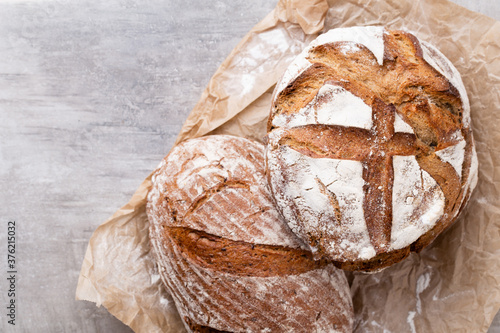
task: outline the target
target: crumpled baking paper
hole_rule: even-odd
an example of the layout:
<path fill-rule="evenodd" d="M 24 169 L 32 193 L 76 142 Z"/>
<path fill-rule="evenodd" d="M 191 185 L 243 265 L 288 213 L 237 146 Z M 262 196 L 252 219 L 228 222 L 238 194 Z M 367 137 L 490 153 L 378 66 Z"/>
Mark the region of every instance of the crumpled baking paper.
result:
<path fill-rule="evenodd" d="M 405 29 L 436 46 L 453 62 L 461 74 L 469 95 L 473 128 L 479 160 L 479 182 L 466 209 L 457 222 L 426 249 L 383 271 L 376 274 L 346 273 L 350 281 L 355 311 L 355 332 L 486 332 L 500 305 L 500 132 L 497 128 L 500 124 L 500 24 L 494 20 L 444 0 L 314 0 L 281 0 L 273 11 L 249 32 L 217 70 L 180 132 L 177 141 L 209 134 L 230 134 L 263 140 L 273 87 L 291 60 L 320 33 L 332 28 L 359 25 L 385 25 L 392 29 Z M 149 176 L 127 204 L 96 229 L 90 241 L 83 263 L 75 298 L 102 304 L 115 316 L 137 332 L 180 332 L 184 329 L 170 297 L 162 285 L 149 247 L 148 223 L 145 211 L 146 195 L 151 185 Z"/>

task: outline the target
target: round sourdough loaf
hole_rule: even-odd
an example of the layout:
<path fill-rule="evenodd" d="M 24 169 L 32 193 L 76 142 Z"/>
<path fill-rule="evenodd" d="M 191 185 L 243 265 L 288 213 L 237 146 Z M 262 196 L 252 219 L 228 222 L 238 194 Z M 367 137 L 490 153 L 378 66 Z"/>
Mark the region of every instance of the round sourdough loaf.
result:
<path fill-rule="evenodd" d="M 331 30 L 321 35 L 293 61 L 275 88 L 268 126 L 266 154 L 266 166 L 272 191 L 278 206 L 292 230 L 309 245 L 316 257 L 327 257 L 343 269 L 369 271 L 386 267 L 407 257 L 411 251 L 419 251 L 430 243 L 455 220 L 467 201 L 477 181 L 477 162 L 470 122 L 470 108 L 466 92 L 459 74 L 448 59 L 434 47 L 407 32 L 387 30 L 383 27 L 351 27 Z"/>
<path fill-rule="evenodd" d="M 243 138 L 220 135 L 188 140 L 174 147 L 153 175 L 153 185 L 148 197 L 147 212 L 150 223 L 150 239 L 162 280 L 173 298 L 188 331 L 207 332 L 352 332 L 353 312 L 349 287 L 344 273 L 325 261 L 315 261 L 310 251 L 304 249 L 305 245 L 291 231 L 275 208 L 265 177 L 263 145 Z"/>

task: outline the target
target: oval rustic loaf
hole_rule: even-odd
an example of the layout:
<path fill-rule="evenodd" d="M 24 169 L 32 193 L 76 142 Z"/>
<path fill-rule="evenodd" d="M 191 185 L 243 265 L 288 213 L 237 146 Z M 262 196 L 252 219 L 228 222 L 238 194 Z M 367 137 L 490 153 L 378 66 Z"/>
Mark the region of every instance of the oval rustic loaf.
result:
<path fill-rule="evenodd" d="M 353 311 L 349 288 L 344 274 L 330 263 L 315 260 L 304 244 L 290 230 L 274 206 L 265 176 L 263 145 L 242 138 L 220 135 L 188 140 L 174 147 L 153 175 L 153 186 L 148 196 L 147 212 L 150 223 L 151 242 L 162 280 L 171 294 L 189 332 L 351 332 L 353 323 Z"/>
<path fill-rule="evenodd" d="M 369 271 L 383 268 L 403 259 L 412 251 L 419 251 L 430 243 L 455 220 L 467 201 L 477 181 L 477 161 L 470 121 L 470 109 L 467 95 L 459 74 L 448 59 L 435 48 L 407 32 L 386 30 L 382 27 L 354 27 L 331 30 L 317 38 L 290 66 L 275 89 L 268 127 L 266 159 L 269 182 L 278 206 L 293 231 L 310 246 L 318 258 L 328 257 L 343 269 Z"/>

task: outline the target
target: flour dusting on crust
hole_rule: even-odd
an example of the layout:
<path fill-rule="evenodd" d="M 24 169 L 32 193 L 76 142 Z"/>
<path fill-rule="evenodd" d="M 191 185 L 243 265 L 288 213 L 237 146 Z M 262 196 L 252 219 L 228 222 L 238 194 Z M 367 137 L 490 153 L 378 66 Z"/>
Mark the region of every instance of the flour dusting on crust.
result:
<path fill-rule="evenodd" d="M 341 234 L 343 238 L 325 245 L 327 250 L 333 253 L 343 253 L 354 260 L 359 259 L 365 260 L 373 257 L 376 253 L 370 242 L 367 228 L 364 219 L 363 202 L 364 196 L 363 187 L 365 183 L 362 177 L 363 168 L 361 162 L 324 158 L 311 158 L 285 146 L 278 149 L 267 149 L 267 165 L 271 178 L 271 187 L 275 190 L 274 195 L 280 207 L 289 207 L 282 211 L 293 232 L 305 237 L 319 228 L 331 238 Z M 269 136 L 270 145 L 276 145 L 280 137 L 280 131 L 273 131 Z M 332 204 L 332 196 L 333 194 L 340 208 L 341 220 L 337 219 L 338 214 Z M 293 210 L 289 208 L 291 201 L 297 209 Z M 282 168 L 281 163 L 286 164 L 289 168 Z M 297 220 L 307 221 L 307 223 L 297 223 Z M 287 187 L 281 186 L 286 182 Z"/>
<path fill-rule="evenodd" d="M 423 234 L 432 228 L 443 214 L 445 200 L 443 192 L 437 183 L 426 171 L 421 169 L 414 156 L 395 156 L 393 159 L 394 175 L 393 196 L 393 214 L 391 240 L 391 249 L 399 249 L 405 247 L 417 240 Z"/>
<path fill-rule="evenodd" d="M 228 144 L 228 138 L 223 136 L 213 136 L 208 139 L 189 140 L 175 147 L 160 165 L 152 180 L 155 185 L 148 196 L 154 216 L 162 216 L 158 211 L 167 209 L 166 194 L 170 202 L 175 202 L 177 219 L 168 223 L 173 226 L 181 220 L 184 227 L 203 230 L 210 234 L 218 235 L 232 240 L 295 247 L 303 247 L 284 223 L 275 223 L 281 219 L 275 207 L 268 187 L 263 168 L 264 160 L 264 147 L 247 139 L 230 137 L 229 141 L 236 141 L 237 145 Z M 248 186 L 225 186 L 211 196 L 207 196 L 206 192 L 217 188 L 227 179 L 237 179 Z M 192 210 L 193 203 L 200 202 L 196 210 Z M 237 158 L 244 151 L 247 157 Z M 170 219 L 170 215 L 163 218 Z"/>
<path fill-rule="evenodd" d="M 356 127 L 368 129 L 372 128 L 372 116 L 371 107 L 365 104 L 362 99 L 356 96 L 342 87 L 331 84 L 326 84 L 319 89 L 318 93 L 310 103 L 296 113 L 289 114 L 281 113 L 273 118 L 272 125 L 276 127 L 283 127 L 288 128 L 311 124 L 339 125 Z"/>
<path fill-rule="evenodd" d="M 338 42 L 349 42 L 362 45 L 369 49 L 375 57 L 379 65 L 382 66 L 384 53 L 384 41 L 383 36 L 386 28 L 378 26 L 367 26 L 365 27 L 359 27 L 339 28 L 330 30 L 324 34 L 320 35 L 316 40 L 311 43 L 312 47 L 329 43 Z M 354 51 L 352 46 L 346 53 Z"/>
<path fill-rule="evenodd" d="M 462 168 L 464 160 L 466 143 L 465 140 L 461 140 L 459 143 L 441 150 L 436 151 L 436 155 L 442 160 L 451 164 L 461 179 L 462 173 Z"/>
<path fill-rule="evenodd" d="M 406 133 L 415 134 L 413 129 L 409 124 L 405 122 L 401 116 L 397 113 L 396 112 L 395 119 L 394 128 L 396 133 L 397 132 Z"/>

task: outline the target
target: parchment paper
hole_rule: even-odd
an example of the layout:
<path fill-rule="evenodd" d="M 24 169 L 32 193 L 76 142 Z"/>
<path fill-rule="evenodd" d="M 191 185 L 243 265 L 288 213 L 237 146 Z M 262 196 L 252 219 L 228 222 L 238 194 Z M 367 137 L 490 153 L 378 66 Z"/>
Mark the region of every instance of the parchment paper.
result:
<path fill-rule="evenodd" d="M 444 0 L 344 0 L 318 1 L 282 0 L 268 16 L 250 31 L 219 68 L 182 128 L 177 141 L 209 134 L 232 134 L 261 140 L 264 135 L 273 87 L 290 61 L 318 34 L 330 28 L 358 25 L 384 25 L 394 29 L 406 29 L 438 47 L 456 66 L 462 75 L 471 103 L 473 129 L 479 158 L 479 182 L 467 208 L 455 224 L 426 249 L 379 273 L 368 275 L 346 272 L 351 282 L 356 318 L 354 332 L 486 332 L 500 305 L 500 131 L 496 130 L 500 123 L 500 23 L 494 20 Z M 96 230 L 89 243 L 78 284 L 76 298 L 102 304 L 114 315 L 137 332 L 178 332 L 184 330 L 169 295 L 161 285 L 149 247 L 147 218 L 145 214 L 145 198 L 150 185 L 149 176 L 127 204 Z"/>

